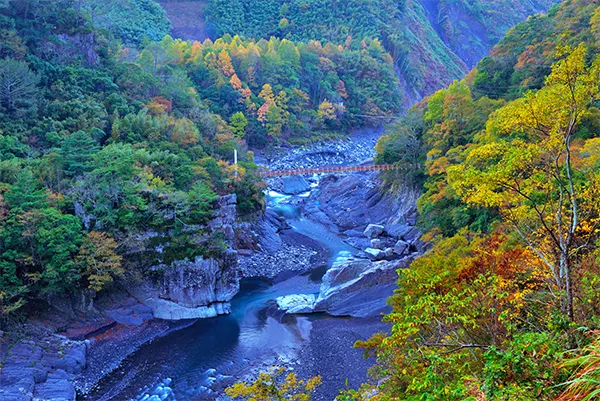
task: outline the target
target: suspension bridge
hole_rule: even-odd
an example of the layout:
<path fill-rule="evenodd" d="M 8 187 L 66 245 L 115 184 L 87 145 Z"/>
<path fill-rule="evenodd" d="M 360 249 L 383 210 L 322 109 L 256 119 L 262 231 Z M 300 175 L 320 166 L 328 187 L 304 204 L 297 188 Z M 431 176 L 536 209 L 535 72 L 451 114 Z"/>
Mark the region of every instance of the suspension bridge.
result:
<path fill-rule="evenodd" d="M 418 166 L 401 166 L 389 164 L 381 164 L 377 165 L 366 165 L 344 166 L 333 166 L 309 168 L 304 168 L 281 170 L 269 170 L 265 168 L 261 168 L 261 177 L 266 178 L 299 175 L 329 174 L 342 173 L 373 171 L 407 170 L 414 168 L 418 168 Z"/>

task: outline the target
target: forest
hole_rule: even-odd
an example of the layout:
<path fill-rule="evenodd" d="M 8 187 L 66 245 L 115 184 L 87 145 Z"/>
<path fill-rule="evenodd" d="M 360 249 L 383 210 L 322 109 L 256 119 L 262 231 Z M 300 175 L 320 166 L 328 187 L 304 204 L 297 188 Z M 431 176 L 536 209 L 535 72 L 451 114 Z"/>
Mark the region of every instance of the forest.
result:
<path fill-rule="evenodd" d="M 129 50 L 118 41 L 110 39 L 94 28 L 90 14 L 73 1 L 7 1 L 0 3 L 2 46 L 0 68 L 0 310 L 5 322 L 32 299 L 86 288 L 98 292 L 109 288 L 114 280 L 124 274 L 125 264 L 123 256 L 132 237 L 146 229 L 170 234 L 162 260 L 167 261 L 183 253 L 190 256 L 216 254 L 222 251 L 219 237 L 211 238 L 198 248 L 187 242 L 190 228 L 201 232 L 215 209 L 217 196 L 236 192 L 240 214 L 252 214 L 262 208 L 263 196 L 252 154 L 235 135 L 226 120 L 211 111 L 202 101 L 185 71 L 149 69 L 138 57 L 127 59 Z M 234 148 L 240 151 L 241 162 L 236 176 L 231 165 Z"/>
<path fill-rule="evenodd" d="M 433 249 L 400 274 L 399 288 L 390 301 L 394 311 L 384 318 L 394 326 L 391 334 L 378 335 L 356 345 L 379 358 L 374 377 L 387 378 L 377 387 L 383 396 L 409 400 L 590 400 L 598 398 L 598 347 L 600 211 L 597 200 L 600 189 L 598 136 L 600 67 L 598 25 L 600 9 L 594 1 L 574 0 L 553 8 L 547 15 L 534 17 L 515 27 L 467 77 L 436 93 L 411 110 L 403 121 L 390 128 L 378 145 L 379 162 L 410 163 L 420 159 L 425 169 L 408 177 L 388 174 L 390 186 L 405 178 L 426 189 L 418 203 L 421 224 Z M 348 400 L 370 391 L 367 385 L 362 392 L 347 394 Z"/>

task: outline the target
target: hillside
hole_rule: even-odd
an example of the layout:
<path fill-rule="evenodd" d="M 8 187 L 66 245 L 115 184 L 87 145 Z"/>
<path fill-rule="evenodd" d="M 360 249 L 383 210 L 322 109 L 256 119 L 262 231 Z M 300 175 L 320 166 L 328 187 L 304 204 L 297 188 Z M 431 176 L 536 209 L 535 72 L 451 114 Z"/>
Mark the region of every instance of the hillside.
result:
<path fill-rule="evenodd" d="M 600 231 L 600 211 L 596 197 L 600 188 L 599 170 L 600 112 L 597 107 L 600 96 L 600 61 L 598 43 L 599 2 L 586 0 L 567 0 L 544 16 L 533 17 L 515 27 L 465 79 L 457 81 L 415 106 L 401 122 L 389 128 L 378 144 L 378 160 L 383 163 L 420 163 L 425 169 L 410 175 L 387 174 L 386 185 L 397 189 L 409 182 L 425 191 L 418 202 L 420 225 L 433 248 L 400 276 L 398 293 L 390 299 L 395 310 L 385 319 L 395 326 L 390 336 L 376 336 L 358 345 L 377 355 L 379 363 L 374 372 L 376 378 L 388 377 L 389 372 L 403 372 L 380 385 L 379 392 L 413 400 L 426 393 L 433 400 L 487 399 L 492 400 L 556 400 L 595 399 L 598 389 L 592 382 L 599 369 L 589 363 L 598 344 L 598 287 Z"/>
<path fill-rule="evenodd" d="M 272 0 L 264 1 L 248 1 L 210 0 L 208 4 L 206 20 L 210 31 L 217 37 L 226 33 L 256 38 L 283 37 L 294 40 L 323 40 L 358 47 L 363 39 L 379 38 L 393 57 L 400 77 L 404 83 L 408 99 L 418 99 L 460 78 L 496 44 L 509 28 L 533 14 L 548 10 L 557 0 L 540 0 L 525 2 L 509 0 L 481 1 L 409 0 L 399 2 L 386 0 L 331 2 L 322 0 L 309 2 Z"/>

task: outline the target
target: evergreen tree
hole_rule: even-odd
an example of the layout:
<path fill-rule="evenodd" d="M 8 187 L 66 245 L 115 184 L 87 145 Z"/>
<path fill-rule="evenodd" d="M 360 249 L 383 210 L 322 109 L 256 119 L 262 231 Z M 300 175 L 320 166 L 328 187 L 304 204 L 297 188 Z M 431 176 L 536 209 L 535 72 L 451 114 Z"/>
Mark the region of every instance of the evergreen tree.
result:
<path fill-rule="evenodd" d="M 63 141 L 59 151 L 61 157 L 61 161 L 63 165 L 63 169 L 67 176 L 72 177 L 80 175 L 87 171 L 92 155 L 96 153 L 99 149 L 96 142 L 89 134 L 82 131 L 77 131 Z"/>

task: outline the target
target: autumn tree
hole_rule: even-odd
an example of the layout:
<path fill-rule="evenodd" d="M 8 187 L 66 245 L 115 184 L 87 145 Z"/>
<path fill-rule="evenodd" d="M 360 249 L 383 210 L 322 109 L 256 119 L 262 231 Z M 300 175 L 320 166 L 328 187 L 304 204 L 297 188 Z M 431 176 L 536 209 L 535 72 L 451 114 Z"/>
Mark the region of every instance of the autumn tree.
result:
<path fill-rule="evenodd" d="M 122 267 L 122 258 L 117 252 L 118 243 L 106 233 L 102 232 L 91 232 L 86 235 L 75 259 L 82 269 L 82 276 L 87 280 L 89 288 L 95 291 L 100 291 L 105 288 L 113 282 L 115 277 L 119 277 L 123 275 L 124 271 Z"/>
<path fill-rule="evenodd" d="M 600 183 L 597 172 L 576 168 L 574 157 L 574 140 L 581 118 L 592 102 L 599 98 L 600 60 L 596 60 L 592 65 L 586 66 L 586 51 L 583 44 L 576 48 L 564 48 L 559 52 L 562 59 L 554 65 L 543 89 L 532 92 L 500 109 L 488 124 L 487 137 L 469 151 L 465 163 L 448 169 L 449 179 L 459 195 L 469 204 L 498 209 L 506 220 L 510 222 L 521 237 L 552 272 L 556 286 L 566 295 L 562 299 L 563 310 L 570 320 L 574 318 L 573 270 L 577 268 L 581 256 L 590 250 L 596 237 L 599 216 L 595 197 Z"/>
<path fill-rule="evenodd" d="M 259 377 L 252 383 L 241 382 L 237 383 L 225 390 L 226 395 L 235 400 L 260 401 L 281 401 L 285 400 L 296 401 L 310 401 L 312 398 L 312 394 L 322 381 L 320 376 L 313 377 L 305 381 L 299 379 L 295 373 L 290 373 L 284 377 L 285 369 L 279 369 L 272 373 L 260 373 Z"/>
<path fill-rule="evenodd" d="M 231 58 L 228 52 L 224 50 L 223 50 L 219 53 L 218 58 L 218 68 L 225 76 L 230 77 L 234 75 L 235 73 L 234 67 L 233 67 Z"/>

